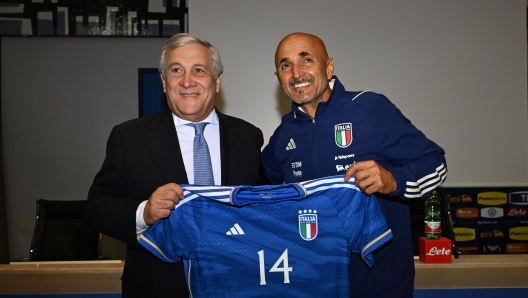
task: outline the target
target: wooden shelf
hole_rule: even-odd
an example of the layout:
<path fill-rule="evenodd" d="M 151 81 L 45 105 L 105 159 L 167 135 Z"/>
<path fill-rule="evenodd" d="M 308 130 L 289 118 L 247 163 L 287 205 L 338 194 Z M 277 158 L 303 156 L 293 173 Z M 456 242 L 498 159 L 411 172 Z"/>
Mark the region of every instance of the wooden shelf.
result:
<path fill-rule="evenodd" d="M 414 284 L 416 289 L 477 288 L 524 288 L 528 287 L 528 254 L 520 255 L 465 255 L 461 256 L 457 259 L 453 258 L 453 264 L 426 264 L 419 260 L 415 260 L 416 275 Z"/>
<path fill-rule="evenodd" d="M 121 293 L 121 278 L 124 261 L 86 261 L 84 262 L 23 262 L 0 265 L 0 294 L 34 294 Z M 528 288 L 528 255 L 465 255 L 453 260 L 453 264 L 426 264 L 417 259 L 415 261 L 416 274 L 415 279 L 415 289 L 442 289 L 465 288 Z"/>
<path fill-rule="evenodd" d="M 96 293 L 121 293 L 121 278 L 124 262 L 122 261 L 86 261 L 84 262 L 30 262 L 12 263 L 8 265 L 0 265 L 0 294 L 55 294 Z"/>

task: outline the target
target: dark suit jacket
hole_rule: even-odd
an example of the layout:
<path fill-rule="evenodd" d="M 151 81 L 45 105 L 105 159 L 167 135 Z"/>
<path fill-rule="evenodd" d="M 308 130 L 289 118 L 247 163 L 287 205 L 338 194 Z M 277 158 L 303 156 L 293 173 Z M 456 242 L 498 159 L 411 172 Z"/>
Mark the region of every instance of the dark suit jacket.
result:
<path fill-rule="evenodd" d="M 179 143 L 171 111 L 166 111 L 142 118 L 131 120 L 114 127 L 108 139 L 106 157 L 100 170 L 94 178 L 84 210 L 84 218 L 90 227 L 111 237 L 124 241 L 127 245 L 127 254 L 122 279 L 122 289 L 124 297 L 187 297 L 187 293 L 182 263 L 166 264 L 138 246 L 136 235 L 136 210 L 141 202 L 148 199 L 157 188 L 168 183 L 187 184 L 188 180 L 180 150 Z M 222 114 L 217 111 L 219 117 L 222 185 L 253 185 L 264 184 L 266 180 L 260 157 L 263 138 L 261 130 L 246 121 Z M 185 228 L 184 221 L 180 228 Z"/>

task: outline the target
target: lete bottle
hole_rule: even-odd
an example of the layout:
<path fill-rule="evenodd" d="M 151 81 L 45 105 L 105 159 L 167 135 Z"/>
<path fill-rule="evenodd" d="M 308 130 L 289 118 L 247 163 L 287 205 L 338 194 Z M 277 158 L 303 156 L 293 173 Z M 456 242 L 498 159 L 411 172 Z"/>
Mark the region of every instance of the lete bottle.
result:
<path fill-rule="evenodd" d="M 430 196 L 426 199 L 425 204 L 425 218 L 424 223 L 425 233 L 425 237 L 430 240 L 436 240 L 440 239 L 441 235 L 441 220 L 440 216 L 441 208 L 440 202 L 435 191 L 433 191 Z"/>

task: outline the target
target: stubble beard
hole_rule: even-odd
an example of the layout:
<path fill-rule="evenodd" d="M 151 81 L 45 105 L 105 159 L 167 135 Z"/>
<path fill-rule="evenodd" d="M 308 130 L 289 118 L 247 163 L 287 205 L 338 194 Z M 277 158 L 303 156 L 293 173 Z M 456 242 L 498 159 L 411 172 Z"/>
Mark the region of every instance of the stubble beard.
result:
<path fill-rule="evenodd" d="M 305 93 L 300 94 L 299 98 L 298 99 L 294 98 L 293 94 L 290 92 L 286 92 L 287 96 L 294 102 L 299 106 L 303 106 L 308 104 L 312 104 L 316 103 L 317 99 L 320 99 L 321 97 L 329 87 L 327 85 L 327 88 L 322 87 L 322 90 L 314 90 L 314 94 L 312 97 L 308 97 Z M 295 89 L 292 90 L 295 91 Z"/>

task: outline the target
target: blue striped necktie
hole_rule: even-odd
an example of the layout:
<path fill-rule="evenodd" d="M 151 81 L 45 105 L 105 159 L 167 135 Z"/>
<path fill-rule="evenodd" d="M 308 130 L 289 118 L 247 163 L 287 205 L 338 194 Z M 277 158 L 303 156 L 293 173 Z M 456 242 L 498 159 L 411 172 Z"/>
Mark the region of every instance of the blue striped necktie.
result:
<path fill-rule="evenodd" d="M 185 125 L 194 127 L 195 131 L 195 135 L 193 145 L 194 174 L 194 184 L 199 185 L 214 185 L 214 178 L 212 168 L 211 159 L 207 143 L 203 134 L 204 128 L 209 123 L 203 122 L 199 123 L 190 123 Z"/>

